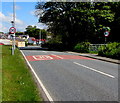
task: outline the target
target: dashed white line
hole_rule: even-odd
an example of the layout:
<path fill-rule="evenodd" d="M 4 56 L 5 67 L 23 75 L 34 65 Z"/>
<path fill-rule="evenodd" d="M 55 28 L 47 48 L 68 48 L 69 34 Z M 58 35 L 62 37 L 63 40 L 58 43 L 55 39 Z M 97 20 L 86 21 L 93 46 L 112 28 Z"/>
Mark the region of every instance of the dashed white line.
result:
<path fill-rule="evenodd" d="M 111 75 L 98 70 L 92 68 L 79 63 L 75 62 L 73 62 L 73 63 L 86 68 L 90 70 L 94 71 L 103 75 L 113 78 L 115 78 L 115 77 Z"/>
<path fill-rule="evenodd" d="M 51 103 L 55 103 L 54 102 L 52 98 L 45 87 L 40 79 L 37 75 L 36 73 L 29 62 L 28 61 L 23 52 L 20 50 L 26 61 L 31 70 L 36 78 L 38 82 L 42 88 L 48 99 Z"/>

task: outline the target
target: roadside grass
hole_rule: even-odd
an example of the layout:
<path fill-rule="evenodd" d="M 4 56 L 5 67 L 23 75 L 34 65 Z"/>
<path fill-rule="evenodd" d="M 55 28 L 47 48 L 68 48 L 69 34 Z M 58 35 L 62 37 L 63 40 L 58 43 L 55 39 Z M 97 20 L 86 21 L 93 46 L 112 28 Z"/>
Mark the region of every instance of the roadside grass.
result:
<path fill-rule="evenodd" d="M 36 85 L 31 73 L 27 66 L 23 57 L 18 49 L 16 47 L 15 54 L 16 55 L 11 55 L 11 46 L 2 46 L 2 101 L 31 101 L 29 102 L 34 101 L 43 101 L 43 100 L 40 95 L 38 89 L 37 85 Z"/>
<path fill-rule="evenodd" d="M 0 103 L 2 102 L 2 54 L 1 56 L 2 52 L 2 46 L 0 44 Z"/>

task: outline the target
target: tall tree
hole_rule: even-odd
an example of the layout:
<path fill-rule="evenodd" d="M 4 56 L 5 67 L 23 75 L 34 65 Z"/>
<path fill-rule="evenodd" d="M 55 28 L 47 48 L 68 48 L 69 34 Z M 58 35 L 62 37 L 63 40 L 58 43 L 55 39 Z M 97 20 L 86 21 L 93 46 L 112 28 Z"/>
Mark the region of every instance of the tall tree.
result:
<path fill-rule="evenodd" d="M 27 26 L 25 33 L 26 34 L 30 36 L 31 37 L 35 37 L 37 39 L 41 38 L 40 37 L 40 33 L 41 31 L 42 39 L 46 39 L 47 31 L 43 29 L 40 29 L 35 26 L 28 25 L 30 26 Z"/>
<path fill-rule="evenodd" d="M 100 3 L 82 2 L 77 3 L 75 2 L 48 2 L 46 3 L 39 3 L 36 5 L 36 9 L 40 11 L 41 9 L 42 13 L 42 14 L 38 12 L 37 16 L 38 15 L 40 16 L 39 21 L 48 25 L 50 31 L 56 35 L 62 35 L 60 36 L 62 39 L 63 44 L 70 48 L 76 44 L 77 42 L 81 42 L 87 40 L 91 42 L 98 42 L 98 40 L 96 40 L 101 38 L 100 28 L 102 28 L 109 25 L 109 23 L 113 21 L 114 15 L 112 12 L 108 3 Z"/>

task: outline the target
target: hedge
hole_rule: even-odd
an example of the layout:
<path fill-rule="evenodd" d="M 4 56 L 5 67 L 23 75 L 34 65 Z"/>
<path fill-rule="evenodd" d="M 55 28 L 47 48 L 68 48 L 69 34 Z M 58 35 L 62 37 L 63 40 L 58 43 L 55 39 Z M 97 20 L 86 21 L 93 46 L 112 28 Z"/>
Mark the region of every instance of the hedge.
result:
<path fill-rule="evenodd" d="M 98 55 L 112 58 L 120 59 L 120 43 L 116 42 L 112 42 L 114 43 L 109 43 L 106 45 L 101 46 L 98 50 Z"/>

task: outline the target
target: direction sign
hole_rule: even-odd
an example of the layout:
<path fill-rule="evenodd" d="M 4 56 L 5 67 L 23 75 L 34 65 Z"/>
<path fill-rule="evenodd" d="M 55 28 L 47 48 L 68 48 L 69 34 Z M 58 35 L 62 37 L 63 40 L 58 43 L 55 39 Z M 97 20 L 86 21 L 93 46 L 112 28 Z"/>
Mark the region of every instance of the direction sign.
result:
<path fill-rule="evenodd" d="M 109 31 L 105 31 L 104 34 L 105 37 L 108 37 L 109 35 Z"/>
<path fill-rule="evenodd" d="M 12 34 L 16 33 L 16 28 L 15 27 L 11 27 L 9 30 L 10 34 Z"/>

